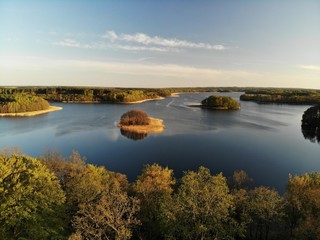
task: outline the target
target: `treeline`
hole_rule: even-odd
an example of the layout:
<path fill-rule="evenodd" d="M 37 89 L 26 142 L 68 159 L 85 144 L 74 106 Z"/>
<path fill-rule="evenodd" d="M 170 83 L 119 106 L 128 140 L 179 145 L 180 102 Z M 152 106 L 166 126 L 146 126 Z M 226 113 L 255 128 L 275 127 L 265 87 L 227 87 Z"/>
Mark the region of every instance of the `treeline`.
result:
<path fill-rule="evenodd" d="M 291 89 L 270 89 L 268 90 L 250 91 L 246 91 L 246 93 L 240 96 L 240 101 L 254 101 L 260 103 L 273 103 L 296 104 L 320 104 L 320 91 L 318 90 Z"/>
<path fill-rule="evenodd" d="M 205 88 L 162 88 L 158 89 L 136 88 L 102 88 L 80 87 L 4 87 L 0 89 L 0 94 L 14 94 L 21 93 L 39 96 L 49 101 L 58 102 L 95 103 L 126 103 L 139 101 L 149 99 L 156 99 L 169 96 L 173 93 L 180 92 L 188 93 L 197 92 L 221 92 L 244 91 L 244 88 L 215 88 L 211 87 Z"/>
<path fill-rule="evenodd" d="M 320 102 L 320 90 L 296 89 L 286 89 L 264 88 L 236 87 L 207 87 L 185 88 L 162 88 L 158 89 L 136 88 L 109 88 L 87 87 L 2 87 L 0 90 L 0 94 L 13 94 L 22 93 L 39 96 L 49 101 L 58 102 L 75 102 L 79 103 L 83 102 L 102 103 L 126 103 L 144 100 L 147 99 L 157 99 L 157 98 L 169 96 L 173 93 L 182 92 L 186 93 L 201 92 L 245 92 L 247 93 L 241 96 L 241 100 L 246 101 L 254 101 L 267 103 L 271 102 L 295 104 L 311 104 Z"/>
<path fill-rule="evenodd" d="M 27 112 L 43 110 L 47 109 L 50 107 L 48 102 L 42 98 L 37 96 L 23 94 L 21 93 L 17 93 L 13 94 L 1 94 L 0 97 L 0 113 L 16 113 Z"/>
<path fill-rule="evenodd" d="M 20 93 L 39 96 L 49 101 L 56 102 L 70 102 L 83 103 L 87 102 L 98 103 L 125 103 L 139 101 L 147 99 L 155 99 L 171 95 L 171 91 L 164 89 L 137 89 L 115 88 L 96 88 L 74 87 L 20 87 L 18 88 L 0 88 L 0 94 L 22 94 Z"/>
<path fill-rule="evenodd" d="M 276 191 L 267 187 L 250 188 L 252 181 L 244 171 L 237 171 L 228 180 L 221 173 L 213 176 L 207 168 L 201 167 L 196 171 L 186 171 L 181 179 L 174 179 L 173 170 L 155 164 L 145 166 L 135 182 L 129 183 L 125 175 L 108 171 L 104 168 L 85 163 L 85 159 L 74 151 L 68 159 L 56 152 L 52 151 L 37 159 L 16 153 L 3 152 L 0 156 L 0 239 L 67 239 L 71 240 L 90 239 L 229 239 L 320 239 L 320 173 L 313 173 L 289 177 L 286 193 L 282 196 Z"/>

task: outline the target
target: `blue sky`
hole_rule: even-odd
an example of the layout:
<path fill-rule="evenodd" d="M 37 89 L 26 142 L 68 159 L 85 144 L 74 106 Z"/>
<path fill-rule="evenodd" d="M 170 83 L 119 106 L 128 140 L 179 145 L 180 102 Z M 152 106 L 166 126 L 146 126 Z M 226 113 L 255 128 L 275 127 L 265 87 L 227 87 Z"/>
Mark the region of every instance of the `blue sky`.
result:
<path fill-rule="evenodd" d="M 171 87 L 226 86 L 289 87 L 315 88 L 320 89 L 320 0 L 283 0 L 279 1 L 245 0 L 238 1 L 224 0 L 219 1 L 213 0 L 194 1 L 182 0 L 165 0 L 161 1 L 145 0 L 112 1 L 34 0 L 0 0 L 0 85 L 48 85 L 126 87 Z"/>

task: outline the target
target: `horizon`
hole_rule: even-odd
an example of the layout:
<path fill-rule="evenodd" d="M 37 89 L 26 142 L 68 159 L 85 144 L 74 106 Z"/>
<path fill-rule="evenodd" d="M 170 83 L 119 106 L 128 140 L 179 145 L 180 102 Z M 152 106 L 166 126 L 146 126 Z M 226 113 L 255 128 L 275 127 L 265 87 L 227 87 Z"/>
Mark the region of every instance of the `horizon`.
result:
<path fill-rule="evenodd" d="M 147 88 L 209 87 L 282 88 L 320 89 L 320 2 L 315 0 L 300 1 L 294 0 L 258 2 L 246 1 L 204 1 L 200 4 L 196 1 L 165 1 L 161 2 L 137 1 L 96 1 L 94 5 L 88 1 L 69 1 L 41 2 L 33 0 L 19 1 L 0 1 L 0 86 L 6 87 L 25 86 L 45 86 Z"/>

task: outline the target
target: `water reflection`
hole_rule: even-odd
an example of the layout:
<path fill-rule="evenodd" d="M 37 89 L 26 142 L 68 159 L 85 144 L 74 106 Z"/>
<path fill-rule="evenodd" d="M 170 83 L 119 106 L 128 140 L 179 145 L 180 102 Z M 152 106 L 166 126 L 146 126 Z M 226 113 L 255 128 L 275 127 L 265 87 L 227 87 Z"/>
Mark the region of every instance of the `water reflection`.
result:
<path fill-rule="evenodd" d="M 314 143 L 320 143 L 320 105 L 316 106 L 311 107 L 305 111 L 302 117 L 301 131 L 305 139 L 307 139 Z"/>
<path fill-rule="evenodd" d="M 138 140 L 142 140 L 146 138 L 148 134 L 146 133 L 140 133 L 129 131 L 125 131 L 127 130 L 120 129 L 121 134 L 129 139 L 137 141 Z"/>

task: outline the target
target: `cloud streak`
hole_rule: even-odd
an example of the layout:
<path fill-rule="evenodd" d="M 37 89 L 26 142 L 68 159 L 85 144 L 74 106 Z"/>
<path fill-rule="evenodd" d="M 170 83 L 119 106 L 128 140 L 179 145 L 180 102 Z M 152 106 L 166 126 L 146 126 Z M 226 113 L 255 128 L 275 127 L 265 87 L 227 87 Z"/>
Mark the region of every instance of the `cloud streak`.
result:
<path fill-rule="evenodd" d="M 309 70 L 313 70 L 320 71 L 320 66 L 314 65 L 300 65 L 299 67 L 303 69 Z"/>
<path fill-rule="evenodd" d="M 102 43 L 86 43 L 84 44 L 72 39 L 62 39 L 64 40 L 57 41 L 53 43 L 53 45 L 67 47 L 77 48 L 90 49 L 103 49 L 107 47 Z"/>
<path fill-rule="evenodd" d="M 138 33 L 130 35 L 131 34 L 118 34 L 113 31 L 107 31 L 102 37 L 109 40 L 114 43 L 119 42 L 133 43 L 145 46 L 153 46 L 164 47 L 170 49 L 178 48 L 179 49 L 187 48 L 188 49 L 194 49 L 217 50 L 224 50 L 227 48 L 222 45 L 216 45 L 205 43 L 200 43 L 177 39 L 178 38 L 165 38 L 157 36 L 150 36 L 146 34 L 142 33 Z"/>

